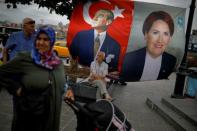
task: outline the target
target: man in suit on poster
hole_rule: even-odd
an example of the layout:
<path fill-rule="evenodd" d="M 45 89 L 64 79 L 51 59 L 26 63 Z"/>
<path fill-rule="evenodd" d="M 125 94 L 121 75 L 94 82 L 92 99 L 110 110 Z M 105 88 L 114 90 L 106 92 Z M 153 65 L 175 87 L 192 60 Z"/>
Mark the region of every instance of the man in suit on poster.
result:
<path fill-rule="evenodd" d="M 79 64 L 83 65 L 84 66 L 90 66 L 90 64 L 94 59 L 99 51 L 101 51 L 105 52 L 106 56 L 105 60 L 108 64 L 109 65 L 109 69 L 116 70 L 117 71 L 120 52 L 120 47 L 119 43 L 112 38 L 107 32 L 107 27 L 111 24 L 114 19 L 114 15 L 111 10 L 101 9 L 96 12 L 94 17 L 93 20 L 94 22 L 92 26 L 94 28 L 90 30 L 85 30 L 77 33 L 75 37 L 73 39 L 69 49 L 70 53 L 73 58 L 74 59 L 78 59 Z"/>

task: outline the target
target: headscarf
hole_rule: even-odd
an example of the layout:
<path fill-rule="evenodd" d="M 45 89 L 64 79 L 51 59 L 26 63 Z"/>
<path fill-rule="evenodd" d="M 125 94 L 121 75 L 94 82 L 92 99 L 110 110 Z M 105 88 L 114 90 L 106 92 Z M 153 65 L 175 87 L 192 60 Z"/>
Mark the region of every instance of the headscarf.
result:
<path fill-rule="evenodd" d="M 61 63 L 59 56 L 58 58 L 57 56 L 53 50 L 53 48 L 55 41 L 55 31 L 50 27 L 47 26 L 43 27 L 39 28 L 39 29 L 36 34 L 36 39 L 35 39 L 31 55 L 33 60 L 36 64 L 51 70 L 55 68 L 55 67 Z M 49 37 L 50 43 L 50 50 L 41 54 L 41 52 L 40 54 L 36 48 L 36 41 L 40 33 L 44 33 Z M 45 58 L 44 62 L 41 58 L 41 56 Z"/>

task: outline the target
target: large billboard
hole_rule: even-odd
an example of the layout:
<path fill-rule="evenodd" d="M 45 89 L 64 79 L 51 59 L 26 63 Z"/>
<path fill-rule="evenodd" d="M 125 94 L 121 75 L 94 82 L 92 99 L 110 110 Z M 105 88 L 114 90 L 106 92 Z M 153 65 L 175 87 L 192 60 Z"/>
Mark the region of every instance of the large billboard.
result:
<path fill-rule="evenodd" d="M 175 70 L 180 63 L 184 53 L 185 36 L 184 32 L 185 18 L 185 9 L 171 6 L 149 3 L 124 0 L 101 0 L 94 2 L 90 2 L 83 4 L 78 4 L 73 12 L 70 23 L 67 40 L 70 51 L 73 58 L 78 60 L 81 65 L 90 66 L 90 63 L 96 59 L 97 52 L 101 51 L 105 52 L 105 62 L 109 64 L 109 69 L 113 71 L 116 70 L 120 72 L 120 78 L 125 81 L 141 81 L 163 79 L 167 79 L 170 74 Z"/>

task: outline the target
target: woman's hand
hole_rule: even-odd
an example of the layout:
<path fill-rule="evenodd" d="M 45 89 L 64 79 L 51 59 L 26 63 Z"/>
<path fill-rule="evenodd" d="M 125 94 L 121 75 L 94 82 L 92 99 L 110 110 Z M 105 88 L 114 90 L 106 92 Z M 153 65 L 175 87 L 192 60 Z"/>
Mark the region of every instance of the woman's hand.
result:
<path fill-rule="evenodd" d="M 74 94 L 72 90 L 73 89 L 68 89 L 65 94 L 64 96 L 64 100 L 65 102 L 74 101 Z"/>

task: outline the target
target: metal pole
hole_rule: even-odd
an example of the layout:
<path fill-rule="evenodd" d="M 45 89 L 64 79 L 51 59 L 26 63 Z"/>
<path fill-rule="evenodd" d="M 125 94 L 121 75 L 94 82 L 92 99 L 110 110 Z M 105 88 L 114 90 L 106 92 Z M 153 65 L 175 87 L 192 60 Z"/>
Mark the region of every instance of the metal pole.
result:
<path fill-rule="evenodd" d="M 192 0 L 190 7 L 190 9 L 188 21 L 187 25 L 186 36 L 185 35 L 186 39 L 185 50 L 184 56 L 182 60 L 181 64 L 185 64 L 186 62 L 187 53 L 188 49 L 189 42 L 191 31 L 193 19 L 194 13 L 196 6 L 195 7 L 196 0 Z"/>
<path fill-rule="evenodd" d="M 185 78 L 187 74 L 186 71 L 187 71 L 186 62 L 188 48 L 190 35 L 191 33 L 191 31 L 193 19 L 195 9 L 196 5 L 195 7 L 196 0 L 192 0 L 190 7 L 189 15 L 188 20 L 186 33 L 185 38 L 186 36 L 185 46 L 185 50 L 183 58 L 180 66 L 176 75 L 177 75 L 176 80 L 174 91 L 173 96 L 172 94 L 172 98 L 183 98 L 183 94 L 184 88 Z"/>

